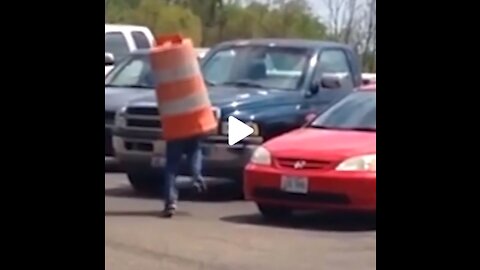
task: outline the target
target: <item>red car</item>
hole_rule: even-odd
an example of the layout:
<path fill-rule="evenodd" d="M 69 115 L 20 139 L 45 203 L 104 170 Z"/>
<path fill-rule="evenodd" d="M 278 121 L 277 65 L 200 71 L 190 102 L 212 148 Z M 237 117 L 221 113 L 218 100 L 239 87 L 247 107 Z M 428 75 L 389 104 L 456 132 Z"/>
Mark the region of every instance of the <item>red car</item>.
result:
<path fill-rule="evenodd" d="M 265 217 L 274 218 L 288 216 L 294 210 L 338 210 L 376 212 L 376 92 L 371 88 L 354 92 L 311 121 L 304 127 L 280 136 L 269 141 L 255 151 L 245 170 L 244 188 L 246 199 L 256 202 L 260 211 Z"/>

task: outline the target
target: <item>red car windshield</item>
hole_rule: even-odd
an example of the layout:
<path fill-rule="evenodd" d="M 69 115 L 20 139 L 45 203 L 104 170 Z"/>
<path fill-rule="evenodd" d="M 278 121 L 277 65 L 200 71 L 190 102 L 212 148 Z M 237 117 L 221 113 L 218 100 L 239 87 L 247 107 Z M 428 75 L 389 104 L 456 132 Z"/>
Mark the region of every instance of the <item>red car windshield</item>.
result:
<path fill-rule="evenodd" d="M 376 131 L 376 92 L 367 91 L 356 92 L 346 97 L 319 116 L 311 123 L 310 127 L 318 128 L 331 129 L 353 130 L 368 131 Z"/>

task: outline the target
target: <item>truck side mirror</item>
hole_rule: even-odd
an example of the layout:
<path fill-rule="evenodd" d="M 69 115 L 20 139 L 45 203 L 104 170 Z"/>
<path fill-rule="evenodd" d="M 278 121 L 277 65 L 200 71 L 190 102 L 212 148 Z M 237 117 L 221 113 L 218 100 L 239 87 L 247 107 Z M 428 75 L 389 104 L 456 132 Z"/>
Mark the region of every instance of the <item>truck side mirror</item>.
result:
<path fill-rule="evenodd" d="M 336 89 L 341 88 L 342 84 L 341 82 L 342 78 L 335 74 L 322 74 L 321 78 L 318 80 L 314 81 L 309 90 L 308 96 L 313 96 L 317 94 L 322 88 L 327 89 Z"/>
<path fill-rule="evenodd" d="M 112 53 L 107 53 L 106 51 L 105 56 L 105 66 L 115 65 L 114 64 L 114 57 Z"/>
<path fill-rule="evenodd" d="M 323 74 L 320 81 L 322 88 L 331 89 L 336 89 L 341 88 L 341 79 L 338 75 L 334 74 Z"/>

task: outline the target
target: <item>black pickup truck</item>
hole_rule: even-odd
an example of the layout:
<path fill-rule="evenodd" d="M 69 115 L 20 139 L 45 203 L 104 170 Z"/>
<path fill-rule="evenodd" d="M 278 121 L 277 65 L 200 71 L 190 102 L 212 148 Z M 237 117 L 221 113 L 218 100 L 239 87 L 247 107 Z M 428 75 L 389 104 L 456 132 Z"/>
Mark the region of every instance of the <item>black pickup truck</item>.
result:
<path fill-rule="evenodd" d="M 305 40 L 279 39 L 254 39 L 224 42 L 211 49 L 201 63 L 203 75 L 207 84 L 214 111 L 219 120 L 219 128 L 216 134 L 210 136 L 203 142 L 204 156 L 204 174 L 240 184 L 244 167 L 256 147 L 271 138 L 301 126 L 304 122 L 307 114 L 322 111 L 361 85 L 361 72 L 359 59 L 350 47 L 339 43 Z M 146 91 L 144 96 L 133 99 L 116 114 L 113 132 L 113 145 L 116 157 L 126 171 L 133 187 L 138 191 L 151 191 L 163 176 L 162 169 L 165 163 L 165 143 L 162 139 L 161 128 L 154 91 Z M 113 72 L 108 86 L 113 87 L 149 89 L 153 87 L 148 56 L 146 53 L 138 52 Z M 234 146 L 228 146 L 227 118 L 231 115 L 248 124 L 254 129 L 254 133 Z M 182 166 L 182 175 L 189 175 L 188 166 Z"/>

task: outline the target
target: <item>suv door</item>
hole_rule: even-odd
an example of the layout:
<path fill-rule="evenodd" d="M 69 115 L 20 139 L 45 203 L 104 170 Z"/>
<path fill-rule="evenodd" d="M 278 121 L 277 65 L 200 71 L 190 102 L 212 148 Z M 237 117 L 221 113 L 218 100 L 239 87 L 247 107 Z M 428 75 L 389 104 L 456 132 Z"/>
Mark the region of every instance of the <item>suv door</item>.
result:
<path fill-rule="evenodd" d="M 330 106 L 351 92 L 357 83 L 348 53 L 343 48 L 330 48 L 320 51 L 317 62 L 312 81 L 312 84 L 319 85 L 319 89 L 317 93 L 305 99 L 305 107 L 308 111 L 321 112 L 325 110 Z M 330 74 L 343 77 L 342 86 L 338 89 L 330 89 L 322 87 L 320 82 L 322 77 L 325 74 Z"/>

